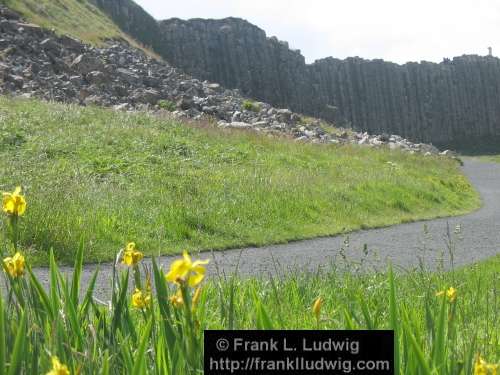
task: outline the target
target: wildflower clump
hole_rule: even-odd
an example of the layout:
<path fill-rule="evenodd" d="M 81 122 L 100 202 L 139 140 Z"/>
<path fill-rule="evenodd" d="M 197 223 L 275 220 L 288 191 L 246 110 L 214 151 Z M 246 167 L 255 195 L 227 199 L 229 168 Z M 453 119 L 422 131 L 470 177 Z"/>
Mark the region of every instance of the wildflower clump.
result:
<path fill-rule="evenodd" d="M 132 295 L 132 306 L 135 308 L 140 309 L 144 309 L 150 306 L 151 304 L 151 293 L 148 289 L 147 291 L 142 291 L 139 289 L 137 287 Z"/>
<path fill-rule="evenodd" d="M 482 358 L 479 354 L 476 359 L 476 361 L 474 365 L 474 375 L 497 375 L 498 371 L 498 364 L 489 363 Z"/>
<path fill-rule="evenodd" d="M 454 303 L 456 301 L 457 295 L 457 291 L 455 288 L 451 287 L 449 289 L 440 291 L 436 293 L 436 296 L 439 297 L 446 295 L 446 297 L 450 303 Z"/>
<path fill-rule="evenodd" d="M 24 257 L 21 253 L 17 252 L 16 253 L 13 257 L 7 257 L 3 260 L 4 266 L 5 271 L 8 272 L 9 275 L 14 278 L 22 276 L 24 274 L 25 264 L 25 259 Z"/>
<path fill-rule="evenodd" d="M 52 364 L 52 369 L 45 375 L 70 375 L 70 372 L 67 366 L 63 364 L 59 361 L 58 357 L 54 356 L 53 356 L 51 360 Z"/>
<path fill-rule="evenodd" d="M 125 249 L 123 254 L 122 263 L 128 266 L 134 266 L 138 264 L 143 258 L 144 257 L 143 253 L 136 249 L 136 244 L 133 242 L 129 242 L 131 243 L 128 243 Z"/>

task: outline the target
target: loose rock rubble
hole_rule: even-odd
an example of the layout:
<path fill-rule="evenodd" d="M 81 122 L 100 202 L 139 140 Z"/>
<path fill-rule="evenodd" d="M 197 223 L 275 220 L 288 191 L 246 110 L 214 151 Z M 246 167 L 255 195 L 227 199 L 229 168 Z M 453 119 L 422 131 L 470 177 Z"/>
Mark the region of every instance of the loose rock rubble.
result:
<path fill-rule="evenodd" d="M 176 118 L 200 119 L 204 117 L 214 118 L 222 128 L 250 129 L 265 133 L 285 133 L 300 141 L 331 143 L 347 143 L 371 146 L 385 146 L 410 152 L 420 152 L 427 155 L 439 153 L 433 145 L 413 143 L 396 135 L 370 135 L 366 133 L 358 133 L 348 129 L 338 129 L 322 121 L 301 116 L 286 109 L 277 109 L 266 103 L 248 101 L 236 90 L 228 90 L 215 83 L 194 79 L 166 63 L 154 59 L 123 42 L 111 41 L 109 47 L 103 48 L 92 47 L 66 36 L 58 36 L 53 32 L 32 24 L 25 23 L 17 14 L 0 5 L 0 94 L 9 94 L 28 98 L 33 97 L 62 102 L 112 107 L 118 110 L 128 110 L 171 111 Z M 448 150 L 442 155 L 451 155 Z"/>

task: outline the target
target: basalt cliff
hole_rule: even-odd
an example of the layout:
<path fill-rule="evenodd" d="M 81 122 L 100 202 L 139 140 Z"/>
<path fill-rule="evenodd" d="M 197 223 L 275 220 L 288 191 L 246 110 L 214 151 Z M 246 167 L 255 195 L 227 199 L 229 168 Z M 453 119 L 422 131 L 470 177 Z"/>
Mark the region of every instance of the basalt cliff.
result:
<path fill-rule="evenodd" d="M 356 57 L 343 60 L 332 58 L 318 60 L 312 64 L 307 64 L 299 51 L 290 49 L 288 44 L 273 37 L 268 38 L 263 30 L 241 19 L 230 18 L 221 20 L 194 19 L 187 21 L 172 19 L 160 22 L 162 54 L 173 64 L 198 77 L 219 82 L 228 87 L 239 88 L 243 93 L 278 106 L 288 107 L 296 111 L 327 119 L 340 124 L 375 133 L 396 133 L 415 140 L 459 147 L 471 147 L 488 140 L 493 143 L 500 138 L 500 60 L 490 56 L 463 56 L 437 63 L 423 62 L 400 65 L 380 60 L 367 60 Z"/>

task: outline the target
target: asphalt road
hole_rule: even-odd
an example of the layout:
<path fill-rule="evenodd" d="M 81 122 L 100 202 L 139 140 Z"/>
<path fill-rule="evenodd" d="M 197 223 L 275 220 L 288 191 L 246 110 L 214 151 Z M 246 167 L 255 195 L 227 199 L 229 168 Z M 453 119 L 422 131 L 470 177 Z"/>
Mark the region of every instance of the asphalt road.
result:
<path fill-rule="evenodd" d="M 340 267 L 361 265 L 365 268 L 386 268 L 389 261 L 396 267 L 406 269 L 424 264 L 427 269 L 434 269 L 441 266 L 448 268 L 468 264 L 500 253 L 500 164 L 467 160 L 463 168 L 464 172 L 482 196 L 483 206 L 477 211 L 463 216 L 410 223 L 379 229 L 357 231 L 346 235 L 313 239 L 280 245 L 201 253 L 200 258 L 211 258 L 208 275 L 223 274 L 229 275 L 237 270 L 240 276 L 265 276 L 286 270 L 316 270 L 334 263 Z M 105 298 L 109 295 L 112 264 L 101 264 L 99 277 L 96 287 L 96 295 Z M 97 265 L 87 265 L 82 275 L 82 284 L 86 285 Z M 48 269 L 38 268 L 34 271 L 44 283 L 48 283 Z M 159 258 L 159 263 L 166 268 L 177 257 L 167 256 Z M 61 267 L 64 272 L 71 273 L 71 267 Z M 151 261 L 145 260 L 146 264 Z"/>

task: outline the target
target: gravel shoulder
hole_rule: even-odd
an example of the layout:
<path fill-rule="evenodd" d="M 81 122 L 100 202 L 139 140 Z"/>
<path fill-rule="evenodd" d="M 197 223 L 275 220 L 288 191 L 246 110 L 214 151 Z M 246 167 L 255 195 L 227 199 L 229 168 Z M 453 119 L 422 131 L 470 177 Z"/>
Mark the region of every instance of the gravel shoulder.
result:
<path fill-rule="evenodd" d="M 468 264 L 485 259 L 500 253 L 500 164 L 466 159 L 463 170 L 482 197 L 483 205 L 481 209 L 463 216 L 410 223 L 378 229 L 357 231 L 343 236 L 328 237 L 271 246 L 202 253 L 199 257 L 212 259 L 208 268 L 209 275 L 222 274 L 228 275 L 236 271 L 240 276 L 264 276 L 285 270 L 316 270 L 334 263 L 340 267 L 350 264 L 361 264 L 365 267 L 384 268 L 390 262 L 396 266 L 405 269 L 423 264 L 431 270 L 441 266 L 448 268 Z M 99 265 L 89 265 L 85 267 L 82 276 L 82 284 L 86 285 L 96 268 L 100 268 L 95 294 L 104 298 L 108 295 L 113 265 L 107 263 Z M 36 268 L 35 273 L 44 283 L 48 283 L 48 268 Z M 159 258 L 159 264 L 167 267 L 177 256 L 167 256 Z M 61 267 L 64 272 L 71 273 L 71 267 Z M 453 254 L 450 258 L 450 247 Z"/>

